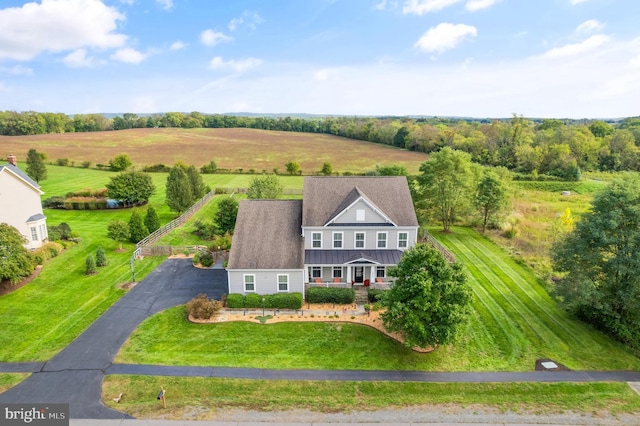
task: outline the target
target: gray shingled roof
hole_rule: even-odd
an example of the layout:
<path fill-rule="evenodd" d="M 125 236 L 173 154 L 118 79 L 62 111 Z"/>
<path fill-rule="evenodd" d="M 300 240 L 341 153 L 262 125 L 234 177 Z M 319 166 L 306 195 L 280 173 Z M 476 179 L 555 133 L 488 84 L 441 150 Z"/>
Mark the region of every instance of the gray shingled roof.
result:
<path fill-rule="evenodd" d="M 363 259 L 363 260 L 377 263 L 383 265 L 394 265 L 398 264 L 403 253 L 401 250 L 305 250 L 305 264 L 310 265 L 341 265 L 353 262 L 358 263 L 357 260 Z"/>
<path fill-rule="evenodd" d="M 38 214 L 33 215 L 27 219 L 27 223 L 35 222 L 43 219 L 47 219 L 45 215 L 41 213 L 36 213 Z"/>
<path fill-rule="evenodd" d="M 40 185 L 31 178 L 24 172 L 18 167 L 11 164 L 6 164 L 4 165 L 0 165 L 0 170 L 1 172 L 3 168 L 7 168 L 7 170 L 10 170 L 19 176 L 32 186 L 37 189 L 40 189 Z"/>
<path fill-rule="evenodd" d="M 398 226 L 419 226 L 416 217 L 406 177 L 305 177 L 304 182 L 303 201 L 304 199 L 302 222 L 303 226 L 323 226 L 331 219 L 360 196 L 371 202 L 378 208 Z"/>
<path fill-rule="evenodd" d="M 301 233 L 302 200 L 240 200 L 238 213 L 228 265 L 228 269 L 304 269 L 303 253 L 304 249 Z"/>

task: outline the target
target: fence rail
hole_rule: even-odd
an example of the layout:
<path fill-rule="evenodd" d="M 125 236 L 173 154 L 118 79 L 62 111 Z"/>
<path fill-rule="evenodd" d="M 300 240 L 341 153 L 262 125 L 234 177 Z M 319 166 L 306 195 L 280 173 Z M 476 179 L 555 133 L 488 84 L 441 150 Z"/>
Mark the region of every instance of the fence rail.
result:
<path fill-rule="evenodd" d="M 203 197 L 181 215 L 177 218 L 155 231 L 136 244 L 136 248 L 133 254 L 133 258 L 136 259 L 142 255 L 143 249 L 147 247 L 169 232 L 185 223 L 190 218 L 203 206 L 212 198 L 215 196 L 215 191 L 211 191 Z"/>
<path fill-rule="evenodd" d="M 455 262 L 456 260 L 455 255 L 445 247 L 431 235 L 428 231 L 424 230 L 422 236 L 430 245 L 436 249 L 450 262 Z"/>
<path fill-rule="evenodd" d="M 224 193 L 228 194 L 235 193 L 243 193 L 241 194 L 247 193 L 248 188 L 240 188 L 222 187 L 218 187 L 214 189 L 219 193 Z M 303 188 L 284 188 L 282 192 L 283 195 L 303 195 Z"/>

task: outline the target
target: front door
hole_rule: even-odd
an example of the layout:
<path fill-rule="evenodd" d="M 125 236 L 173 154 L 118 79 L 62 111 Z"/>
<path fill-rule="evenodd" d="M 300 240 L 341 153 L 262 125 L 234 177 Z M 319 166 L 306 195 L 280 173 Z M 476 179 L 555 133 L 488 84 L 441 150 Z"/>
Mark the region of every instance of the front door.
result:
<path fill-rule="evenodd" d="M 364 281 L 363 276 L 364 278 L 364 267 L 354 267 L 354 279 L 355 283 L 363 283 Z"/>

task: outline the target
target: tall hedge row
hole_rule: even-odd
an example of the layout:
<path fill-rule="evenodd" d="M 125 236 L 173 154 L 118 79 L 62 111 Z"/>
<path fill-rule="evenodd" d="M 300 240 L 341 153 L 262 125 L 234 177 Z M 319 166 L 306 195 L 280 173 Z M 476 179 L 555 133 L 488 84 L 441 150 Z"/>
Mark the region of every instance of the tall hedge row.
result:
<path fill-rule="evenodd" d="M 310 287 L 307 291 L 307 303 L 320 303 L 343 304 L 350 304 L 354 303 L 355 297 L 355 290 L 351 288 L 337 288 L 315 287 Z"/>
<path fill-rule="evenodd" d="M 252 293 L 245 295 L 237 293 L 232 293 L 227 296 L 227 307 L 233 309 L 240 309 L 244 308 L 249 309 L 255 309 L 262 308 L 262 299 L 264 296 L 265 300 L 264 307 L 267 309 L 300 309 L 303 304 L 303 300 L 302 293 L 296 292 L 291 293 L 281 293 L 262 295 Z"/>

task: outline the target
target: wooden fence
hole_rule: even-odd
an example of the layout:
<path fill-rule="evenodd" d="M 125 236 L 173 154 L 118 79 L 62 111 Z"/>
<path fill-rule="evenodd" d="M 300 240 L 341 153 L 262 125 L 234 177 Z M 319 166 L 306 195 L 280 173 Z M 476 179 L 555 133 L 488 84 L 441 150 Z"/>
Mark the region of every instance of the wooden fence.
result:
<path fill-rule="evenodd" d="M 422 238 L 433 247 L 439 251 L 449 262 L 455 262 L 456 260 L 455 255 L 447 249 L 439 242 L 427 231 L 423 230 L 422 234 Z"/>
<path fill-rule="evenodd" d="M 212 198 L 215 196 L 215 191 L 211 191 L 199 200 L 180 216 L 152 233 L 136 244 L 136 249 L 133 254 L 133 258 L 136 259 L 143 254 L 143 249 L 149 246 L 166 234 L 185 223 L 190 218 L 203 206 Z"/>

